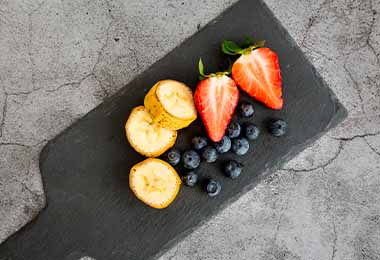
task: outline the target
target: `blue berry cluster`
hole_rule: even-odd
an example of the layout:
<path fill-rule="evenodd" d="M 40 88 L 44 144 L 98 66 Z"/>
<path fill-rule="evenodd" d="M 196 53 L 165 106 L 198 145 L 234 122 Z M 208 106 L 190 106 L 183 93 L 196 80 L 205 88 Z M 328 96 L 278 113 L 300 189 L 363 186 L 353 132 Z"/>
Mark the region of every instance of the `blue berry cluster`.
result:
<path fill-rule="evenodd" d="M 180 166 L 186 171 L 182 176 L 182 180 L 185 185 L 191 187 L 195 186 L 199 179 L 196 170 L 203 161 L 209 163 L 217 161 L 220 155 L 231 151 L 234 155 L 241 156 L 246 155 L 250 148 L 250 142 L 258 139 L 261 132 L 258 126 L 249 122 L 242 125 L 236 120 L 232 120 L 227 127 L 225 135 L 220 141 L 215 143 L 210 141 L 207 137 L 198 135 L 193 137 L 191 141 L 192 148 L 181 153 L 178 149 L 173 148 L 165 153 L 164 158 L 167 162 L 173 166 Z M 236 160 L 230 160 L 225 162 L 223 169 L 225 176 L 231 179 L 235 179 L 239 177 L 243 170 L 243 164 Z M 287 128 L 287 123 L 281 119 L 272 119 L 268 121 L 267 128 L 268 132 L 275 137 L 279 137 L 285 135 Z M 205 190 L 210 197 L 214 197 L 220 193 L 222 188 L 221 182 L 214 179 L 209 179 L 205 186 Z M 241 118 L 251 118 L 255 112 L 253 105 L 247 102 L 242 102 L 237 109 Z"/>

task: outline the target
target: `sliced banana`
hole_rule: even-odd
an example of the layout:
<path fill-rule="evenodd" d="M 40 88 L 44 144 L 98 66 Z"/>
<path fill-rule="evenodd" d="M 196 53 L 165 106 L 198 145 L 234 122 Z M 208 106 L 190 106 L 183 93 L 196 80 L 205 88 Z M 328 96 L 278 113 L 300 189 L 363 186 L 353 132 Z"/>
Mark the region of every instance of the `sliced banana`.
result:
<path fill-rule="evenodd" d="M 197 118 L 197 114 L 193 98 L 193 94 L 190 88 L 181 82 L 173 80 L 163 80 L 156 83 L 149 91 L 144 100 L 144 104 L 145 106 L 153 116 L 155 122 L 161 126 L 169 129 L 176 130 L 186 127 Z"/>
<path fill-rule="evenodd" d="M 127 138 L 132 147 L 139 153 L 145 156 L 150 157 L 155 157 L 159 156 L 163 153 L 168 149 L 173 146 L 176 140 L 177 136 L 177 132 L 169 129 L 163 128 L 154 122 L 152 116 L 144 106 L 139 106 L 133 109 L 125 125 L 125 127 Z"/>
<path fill-rule="evenodd" d="M 180 82 L 172 80 L 164 80 L 159 83 L 156 90 L 156 94 L 160 102 L 168 113 L 180 119 L 187 120 L 192 119 L 196 113 L 194 104 L 193 99 L 193 94 L 190 88 L 184 84 Z"/>
<path fill-rule="evenodd" d="M 146 204 L 154 208 L 165 208 L 174 200 L 178 193 L 180 187 L 181 181 L 177 173 L 173 167 L 167 163 L 159 159 L 153 158 L 148 158 L 132 167 L 129 176 L 129 184 L 131 189 L 137 198 Z"/>

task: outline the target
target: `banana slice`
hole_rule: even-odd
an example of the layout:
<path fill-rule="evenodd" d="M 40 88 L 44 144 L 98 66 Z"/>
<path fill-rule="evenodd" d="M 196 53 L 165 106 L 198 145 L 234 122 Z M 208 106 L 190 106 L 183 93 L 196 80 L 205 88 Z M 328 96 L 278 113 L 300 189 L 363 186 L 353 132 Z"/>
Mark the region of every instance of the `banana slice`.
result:
<path fill-rule="evenodd" d="M 163 80 L 156 83 L 149 91 L 144 100 L 144 104 L 145 106 L 153 116 L 155 122 L 156 122 L 161 126 L 169 129 L 176 130 L 186 127 L 197 118 L 197 114 L 193 98 L 193 94 L 190 88 L 183 83 L 173 80 Z"/>
<path fill-rule="evenodd" d="M 129 184 L 131 189 L 137 198 L 151 207 L 160 209 L 166 207 L 174 200 L 178 193 L 180 187 L 181 181 L 177 173 L 173 167 L 167 163 L 159 159 L 153 158 L 148 158 L 132 167 L 129 176 Z"/>
<path fill-rule="evenodd" d="M 176 131 L 164 128 L 153 122 L 152 116 L 144 106 L 138 106 L 133 109 L 125 125 L 125 127 L 127 138 L 132 147 L 139 153 L 145 156 L 150 157 L 155 157 L 159 156 L 174 145 L 177 137 L 177 133 Z"/>

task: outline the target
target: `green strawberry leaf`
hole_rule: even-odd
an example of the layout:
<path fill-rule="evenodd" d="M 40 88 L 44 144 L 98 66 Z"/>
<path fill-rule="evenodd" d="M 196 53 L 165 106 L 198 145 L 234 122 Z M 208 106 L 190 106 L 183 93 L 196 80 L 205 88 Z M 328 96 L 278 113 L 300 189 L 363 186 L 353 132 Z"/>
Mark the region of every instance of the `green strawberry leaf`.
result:
<path fill-rule="evenodd" d="M 232 41 L 224 41 L 224 45 L 226 48 L 227 49 L 233 52 L 237 52 L 242 50 L 242 48 Z"/>
<path fill-rule="evenodd" d="M 222 44 L 222 52 L 228 55 L 236 55 L 236 53 L 235 52 L 231 52 L 230 50 L 225 47 L 226 46 Z"/>
<path fill-rule="evenodd" d="M 246 37 L 244 41 L 245 45 L 249 46 L 243 49 L 244 48 L 242 48 L 232 41 L 224 40 L 221 45 L 222 52 L 228 55 L 248 54 L 249 53 L 254 49 L 264 47 L 265 43 L 265 41 L 264 40 L 253 43 L 253 39 L 250 37 Z"/>
<path fill-rule="evenodd" d="M 243 49 L 235 43 L 233 41 L 229 41 L 225 40 L 222 43 L 222 51 L 227 54 L 230 55 L 235 55 L 240 53 Z"/>
<path fill-rule="evenodd" d="M 204 70 L 204 66 L 201 58 L 200 57 L 198 64 L 199 75 L 200 73 L 199 78 L 201 80 L 205 78 Z"/>
<path fill-rule="evenodd" d="M 253 44 L 253 38 L 249 36 L 246 36 L 244 40 L 244 45 L 248 47 L 249 46 Z"/>
<path fill-rule="evenodd" d="M 198 75 L 199 80 L 202 80 L 206 78 L 216 77 L 218 76 L 227 75 L 231 73 L 232 66 L 231 61 L 230 59 L 229 62 L 229 66 L 228 70 L 223 72 L 219 72 L 207 74 L 204 73 L 204 66 L 201 58 L 200 58 L 198 63 L 199 77 Z"/>
<path fill-rule="evenodd" d="M 226 71 L 226 75 L 229 75 L 232 71 L 232 63 L 230 58 L 228 59 L 229 63 L 229 66 Z"/>

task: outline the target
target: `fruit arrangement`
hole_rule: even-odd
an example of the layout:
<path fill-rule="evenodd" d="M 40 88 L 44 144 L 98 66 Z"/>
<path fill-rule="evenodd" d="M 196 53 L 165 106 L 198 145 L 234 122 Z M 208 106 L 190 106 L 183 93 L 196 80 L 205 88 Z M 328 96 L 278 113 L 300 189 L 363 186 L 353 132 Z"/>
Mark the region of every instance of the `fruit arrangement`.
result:
<path fill-rule="evenodd" d="M 250 142 L 254 142 L 260 137 L 262 129 L 252 122 L 256 112 L 252 103 L 245 101 L 239 102 L 241 90 L 270 109 L 279 110 L 283 107 L 281 76 L 277 54 L 271 49 L 264 47 L 264 41 L 254 43 L 250 42 L 243 48 L 231 41 L 224 41 L 221 46 L 222 52 L 228 55 L 240 55 L 227 71 L 205 74 L 202 59 L 198 62 L 199 76 L 199 81 L 193 94 L 192 90 L 182 82 L 171 80 L 162 80 L 153 85 L 144 98 L 144 106 L 135 107 L 131 112 L 125 126 L 126 136 L 131 146 L 139 153 L 148 158 L 132 167 L 129 177 L 130 188 L 137 198 L 151 207 L 160 209 L 168 206 L 177 196 L 181 183 L 189 187 L 196 186 L 200 178 L 198 171 L 199 166 L 203 163 L 214 163 L 227 153 L 231 153 L 235 158 L 224 162 L 223 171 L 226 178 L 237 179 L 243 172 L 244 165 L 237 158 L 246 155 L 250 149 Z M 174 147 L 177 137 L 177 130 L 187 127 L 197 118 L 197 112 L 200 116 L 207 135 L 195 135 L 191 141 L 191 149 L 182 151 Z M 288 124 L 282 119 L 272 119 L 268 121 L 266 129 L 273 137 L 280 137 L 286 134 Z M 210 197 L 216 197 L 222 190 L 222 183 L 216 179 L 208 179 L 203 188 Z M 239 118 L 244 119 L 244 125 L 240 122 Z M 163 159 L 155 158 L 159 156 Z"/>

